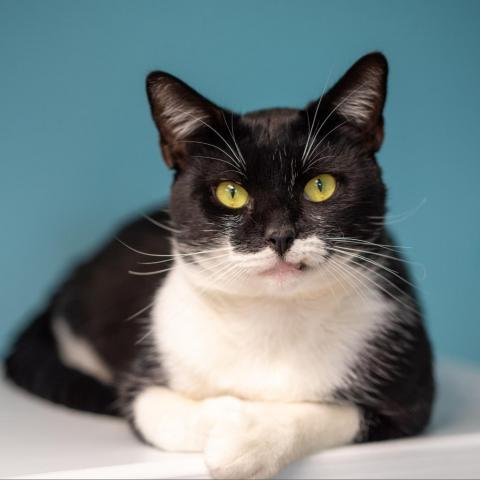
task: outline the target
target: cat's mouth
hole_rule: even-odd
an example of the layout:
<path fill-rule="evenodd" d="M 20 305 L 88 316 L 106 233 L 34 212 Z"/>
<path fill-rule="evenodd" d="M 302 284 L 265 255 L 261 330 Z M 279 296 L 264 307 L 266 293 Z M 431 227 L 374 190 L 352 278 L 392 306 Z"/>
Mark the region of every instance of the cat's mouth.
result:
<path fill-rule="evenodd" d="M 306 265 L 302 263 L 295 263 L 282 260 L 278 260 L 276 264 L 269 268 L 260 272 L 260 276 L 271 277 L 282 277 L 300 274 L 306 267 Z"/>

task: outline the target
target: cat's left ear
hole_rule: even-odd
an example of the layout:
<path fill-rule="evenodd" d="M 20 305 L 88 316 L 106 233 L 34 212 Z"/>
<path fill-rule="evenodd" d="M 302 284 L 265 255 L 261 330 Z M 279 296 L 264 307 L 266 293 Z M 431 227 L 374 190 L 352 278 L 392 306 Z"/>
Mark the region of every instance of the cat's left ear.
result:
<path fill-rule="evenodd" d="M 170 168 L 181 169 L 186 167 L 186 157 L 187 143 L 205 132 L 208 134 L 210 129 L 214 128 L 221 120 L 223 110 L 211 102 L 179 79 L 165 72 L 155 71 L 148 75 L 146 81 L 147 93 L 153 118 L 160 135 L 160 144 L 165 162 Z"/>
<path fill-rule="evenodd" d="M 388 63 L 384 55 L 378 52 L 374 52 L 366 55 L 358 60 L 324 96 L 322 102 L 326 109 L 327 115 L 334 111 L 335 117 L 355 134 L 360 136 L 361 140 L 366 143 L 375 151 L 379 149 L 383 141 L 384 131 L 383 111 L 387 90 Z M 312 109 L 315 104 L 311 104 L 308 108 Z"/>

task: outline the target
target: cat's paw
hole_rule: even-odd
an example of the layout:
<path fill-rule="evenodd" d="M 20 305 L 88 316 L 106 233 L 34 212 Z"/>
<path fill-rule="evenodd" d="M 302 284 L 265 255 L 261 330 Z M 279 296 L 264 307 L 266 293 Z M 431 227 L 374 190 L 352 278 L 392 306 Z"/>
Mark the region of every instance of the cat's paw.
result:
<path fill-rule="evenodd" d="M 206 464 L 212 477 L 218 479 L 267 479 L 272 477 L 283 467 L 278 450 L 278 438 L 275 438 L 275 430 L 271 427 L 258 416 L 249 411 L 242 401 L 233 399 L 217 404 L 223 410 L 224 416 L 216 422 L 209 434 L 204 454 Z"/>
<path fill-rule="evenodd" d="M 162 387 L 151 387 L 139 394 L 133 406 L 134 416 L 134 425 L 140 434 L 151 444 L 165 451 L 178 452 L 200 452 L 204 450 L 207 438 L 213 424 L 213 419 L 204 414 L 201 403 L 186 399 Z"/>

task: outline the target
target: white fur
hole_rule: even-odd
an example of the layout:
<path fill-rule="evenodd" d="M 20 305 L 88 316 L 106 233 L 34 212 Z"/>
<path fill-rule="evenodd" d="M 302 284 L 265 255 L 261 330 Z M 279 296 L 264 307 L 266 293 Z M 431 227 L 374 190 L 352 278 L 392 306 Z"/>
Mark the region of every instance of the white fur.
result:
<path fill-rule="evenodd" d="M 358 283 L 335 282 L 335 277 L 322 268 L 285 278 L 264 278 L 258 275 L 259 265 L 250 267 L 255 273 L 248 275 L 242 280 L 233 274 L 233 283 L 221 278 L 221 290 L 212 289 L 216 282 L 214 276 L 207 278 L 200 284 L 197 272 L 192 273 L 192 266 L 178 260 L 177 265 L 158 292 L 153 310 L 153 333 L 172 389 L 192 398 L 200 399 L 220 395 L 233 395 L 244 399 L 297 402 L 302 401 L 328 401 L 337 389 L 346 386 L 353 364 L 360 356 L 366 340 L 380 327 L 389 306 L 381 295 L 373 290 L 368 282 Z M 263 269 L 271 263 L 270 257 L 263 251 L 254 255 L 233 254 L 234 262 L 239 262 L 238 256 L 242 256 L 254 266 L 253 257 L 261 258 Z M 294 246 L 292 256 L 297 251 Z"/>
<path fill-rule="evenodd" d="M 269 247 L 255 254 L 241 254 L 231 249 L 221 257 L 221 265 L 208 263 L 218 254 L 203 255 L 199 267 L 176 258 L 176 265 L 157 294 L 152 314 L 154 343 L 161 354 L 161 362 L 168 378 L 171 391 L 158 387 L 147 388 L 137 399 L 134 408 L 135 424 L 148 440 L 159 447 L 174 450 L 204 450 L 206 463 L 215 478 L 266 478 L 275 474 L 288 463 L 316 450 L 350 442 L 360 430 L 360 414 L 354 405 L 332 405 L 337 390 L 348 385 L 354 365 L 365 349 L 366 341 L 383 326 L 390 304 L 366 282 L 339 277 L 341 270 L 331 271 L 325 259 L 325 246 L 321 240 L 314 237 L 295 241 L 287 256 L 289 262 L 307 265 L 308 271 L 293 274 L 265 276 L 261 273 L 279 261 Z M 228 275 L 216 275 L 216 271 L 228 272 Z"/>
<path fill-rule="evenodd" d="M 154 386 L 150 386 L 138 395 L 134 402 L 133 409 L 135 425 L 146 439 L 155 446 L 167 451 L 203 451 L 209 429 L 208 416 L 202 414 L 200 403 L 178 394 L 166 388 Z"/>
<path fill-rule="evenodd" d="M 206 463 L 213 477 L 221 479 L 270 478 L 289 463 L 316 451 L 348 443 L 354 439 L 360 428 L 360 414 L 356 407 L 348 405 L 333 405 L 310 403 L 275 403 L 243 401 L 233 397 L 224 396 L 195 401 L 162 387 L 149 387 L 138 396 L 134 403 L 135 425 L 151 444 L 168 451 L 204 451 Z"/>
<path fill-rule="evenodd" d="M 213 477 L 221 479 L 270 478 L 289 463 L 318 450 L 337 446 L 351 442 L 359 430 L 360 416 L 356 407 L 306 403 L 289 404 L 279 403 L 249 402 L 225 398 L 212 401 L 218 410 L 218 416 L 209 434 L 205 449 L 205 461 Z M 231 403 L 230 409 L 226 403 Z"/>
<path fill-rule="evenodd" d="M 59 351 L 61 361 L 67 366 L 78 370 L 94 377 L 106 384 L 111 384 L 113 379 L 112 373 L 90 344 L 84 339 L 76 335 L 62 318 L 56 318 L 52 324 L 54 333 Z"/>

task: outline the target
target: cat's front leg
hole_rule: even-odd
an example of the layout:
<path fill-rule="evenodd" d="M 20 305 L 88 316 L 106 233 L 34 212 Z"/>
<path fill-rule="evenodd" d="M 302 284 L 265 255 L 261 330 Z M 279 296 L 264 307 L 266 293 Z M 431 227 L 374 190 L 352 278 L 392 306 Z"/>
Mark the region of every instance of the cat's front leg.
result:
<path fill-rule="evenodd" d="M 150 386 L 141 391 L 132 402 L 131 421 L 133 427 L 142 438 L 149 443 L 165 451 L 180 452 L 200 452 L 204 450 L 208 433 L 212 426 L 212 422 L 205 411 L 203 402 L 195 401 L 161 386 Z"/>
<path fill-rule="evenodd" d="M 224 418 L 218 418 L 209 433 L 205 449 L 205 460 L 211 474 L 215 478 L 235 479 L 258 478 L 271 478 L 288 464 L 307 455 L 320 450 L 351 443 L 360 431 L 361 415 L 357 407 L 350 405 L 336 405 L 309 403 L 294 403 L 290 404 L 259 402 L 249 402 L 225 397 L 208 400 L 213 411 L 216 405 Z"/>

